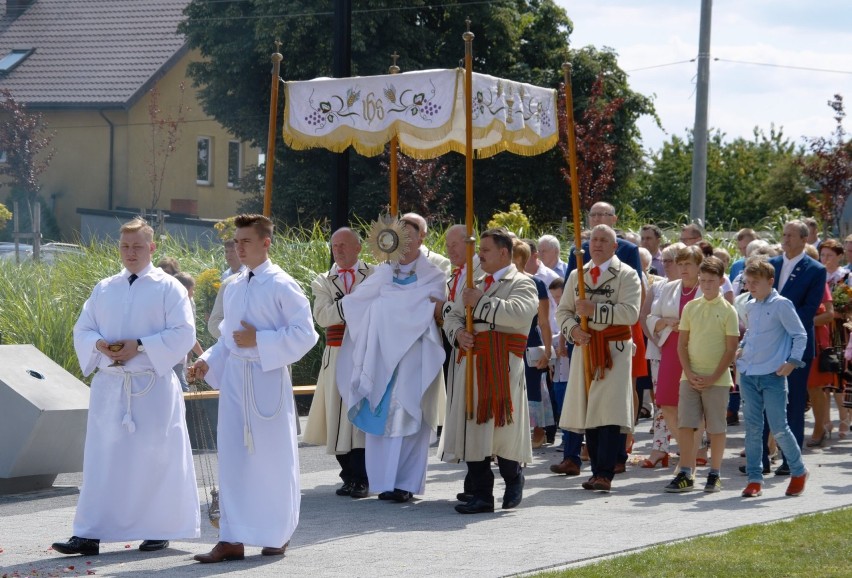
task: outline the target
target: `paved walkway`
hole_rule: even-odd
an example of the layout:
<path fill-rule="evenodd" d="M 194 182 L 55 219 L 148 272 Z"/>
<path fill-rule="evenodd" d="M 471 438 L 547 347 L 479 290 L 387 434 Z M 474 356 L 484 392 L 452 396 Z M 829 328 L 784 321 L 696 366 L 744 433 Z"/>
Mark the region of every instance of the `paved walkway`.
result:
<path fill-rule="evenodd" d="M 454 496 L 462 488 L 463 466 L 450 466 L 430 459 L 426 496 L 403 505 L 388 503 L 373 498 L 361 500 L 336 497 L 336 462 L 317 447 L 304 446 L 300 451 L 303 493 L 301 521 L 285 559 L 260 558 L 258 548 L 247 548 L 247 560 L 202 566 L 191 560 L 194 554 L 208 551 L 217 540 L 215 529 L 203 521 L 201 539 L 172 542 L 170 549 L 148 555 L 137 551 L 138 543 L 104 543 L 99 557 L 61 557 L 48 547 L 54 541 L 69 538 L 81 475 L 62 475 L 53 490 L 0 497 L 0 576 L 112 576 L 130 578 L 157 575 L 172 577 L 226 575 L 340 577 L 507 576 L 586 562 L 681 538 L 722 531 L 746 524 L 761 523 L 852 505 L 852 437 L 828 442 L 824 448 L 806 451 L 805 461 L 812 473 L 805 495 L 796 499 L 783 496 L 788 478 L 769 475 L 762 498 L 744 500 L 739 495 L 746 481 L 736 468 L 745 461 L 737 456 L 743 445 L 742 426 L 731 428 L 723 471 L 723 492 L 716 494 L 666 494 L 661 491 L 674 470 L 644 470 L 635 465 L 650 445 L 649 420 L 639 422 L 635 455 L 625 476 L 618 476 L 610 495 L 581 490 L 580 484 L 588 475 L 570 478 L 552 475 L 547 468 L 560 457 L 552 447 L 535 451 L 535 461 L 526 470 L 527 484 L 521 507 L 488 515 L 465 516 L 454 513 Z"/>

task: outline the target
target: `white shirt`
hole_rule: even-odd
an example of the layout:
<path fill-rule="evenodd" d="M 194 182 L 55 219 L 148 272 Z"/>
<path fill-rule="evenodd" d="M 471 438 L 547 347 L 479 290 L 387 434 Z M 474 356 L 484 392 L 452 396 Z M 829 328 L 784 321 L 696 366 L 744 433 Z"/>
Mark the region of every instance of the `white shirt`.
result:
<path fill-rule="evenodd" d="M 797 256 L 790 259 L 787 258 L 786 254 L 783 255 L 783 262 L 779 278 L 778 290 L 781 291 L 789 278 L 796 265 L 804 258 L 805 254 L 804 251 Z"/>

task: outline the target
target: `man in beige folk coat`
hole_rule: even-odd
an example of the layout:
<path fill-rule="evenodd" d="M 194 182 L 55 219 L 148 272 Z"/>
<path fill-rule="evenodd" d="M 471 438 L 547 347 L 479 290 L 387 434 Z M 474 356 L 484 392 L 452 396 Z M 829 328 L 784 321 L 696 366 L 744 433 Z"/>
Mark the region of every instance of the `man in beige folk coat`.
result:
<path fill-rule="evenodd" d="M 537 290 L 530 277 L 518 271 L 512 263 L 512 239 L 504 229 L 492 229 L 482 233 L 479 253 L 481 270 L 485 277 L 477 280 L 475 288 L 466 288 L 458 293 L 448 312 L 445 308 L 444 330 L 450 342 L 454 343 L 452 377 L 447 394 L 447 415 L 438 455 L 445 462 L 465 461 L 467 465 L 466 491 L 458 496 L 462 503 L 455 508 L 460 514 L 494 512 L 494 475 L 491 469 L 492 456 L 497 456 L 498 467 L 506 485 L 502 506 L 506 510 L 521 503 L 524 481 L 521 464 L 532 461 L 528 408 L 524 373 L 523 356 L 530 327 L 538 307 Z M 465 352 L 470 349 L 474 351 L 473 419 L 467 421 L 465 391 L 467 362 Z M 465 305 L 473 307 L 474 331 L 471 335 L 465 328 Z"/>
<path fill-rule="evenodd" d="M 344 227 L 337 230 L 331 237 L 331 248 L 335 263 L 329 271 L 319 274 L 312 283 L 312 292 L 314 296 L 313 315 L 317 324 L 325 329 L 326 343 L 319 375 L 303 439 L 307 443 L 326 446 L 327 454 L 336 456 L 341 468 L 340 476 L 344 484 L 336 490 L 336 495 L 362 499 L 370 493 L 365 464 L 365 433 L 352 425 L 347 414 L 348 406 L 341 396 L 336 377 L 338 355 L 346 327 L 342 304 L 344 297 L 352 293 L 360 282 L 372 273 L 373 267 L 358 259 L 362 245 L 358 234 L 349 228 Z"/>
<path fill-rule="evenodd" d="M 614 256 L 617 244 L 615 231 L 606 225 L 598 225 L 591 230 L 590 249 L 591 261 L 584 266 L 585 299 L 579 299 L 577 270 L 570 274 L 556 313 L 557 322 L 565 339 L 578 346 L 574 349 L 560 427 L 579 433 L 585 433 L 591 462 L 592 477 L 582 485 L 585 489 L 609 492 L 616 462 L 623 443 L 620 434 L 632 432 L 634 417 L 631 368 L 633 349 L 630 326 L 637 322 L 641 299 L 641 287 L 637 272 Z M 591 359 L 591 384 L 586 383 L 584 364 L 584 350 L 588 346 Z M 589 317 L 589 332 L 583 331 L 579 323 L 580 315 Z"/>

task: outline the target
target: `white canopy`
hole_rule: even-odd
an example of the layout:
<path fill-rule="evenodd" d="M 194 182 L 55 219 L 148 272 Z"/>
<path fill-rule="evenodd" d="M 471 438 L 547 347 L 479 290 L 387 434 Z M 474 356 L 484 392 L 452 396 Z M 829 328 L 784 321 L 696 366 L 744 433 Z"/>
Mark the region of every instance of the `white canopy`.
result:
<path fill-rule="evenodd" d="M 393 136 L 397 136 L 400 150 L 408 156 L 422 159 L 433 158 L 451 151 L 465 154 L 464 69 L 453 70 L 431 70 L 391 75 L 334 79 L 328 78 L 285 83 L 285 106 L 283 136 L 286 143 L 293 149 L 324 148 L 340 153 L 351 145 L 361 156 L 379 155 Z M 473 147 L 476 158 L 484 158 L 506 151 L 525 156 L 536 155 L 552 148 L 558 140 L 557 99 L 556 91 L 473 72 Z"/>

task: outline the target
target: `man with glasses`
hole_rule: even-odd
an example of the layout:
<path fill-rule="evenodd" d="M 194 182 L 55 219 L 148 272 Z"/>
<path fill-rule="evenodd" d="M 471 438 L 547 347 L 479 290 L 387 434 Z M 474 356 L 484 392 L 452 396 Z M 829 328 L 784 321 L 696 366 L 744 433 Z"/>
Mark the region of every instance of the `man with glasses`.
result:
<path fill-rule="evenodd" d="M 701 241 L 703 237 L 703 232 L 700 226 L 694 222 L 683 226 L 680 236 L 680 242 L 687 246 L 695 245 Z"/>

